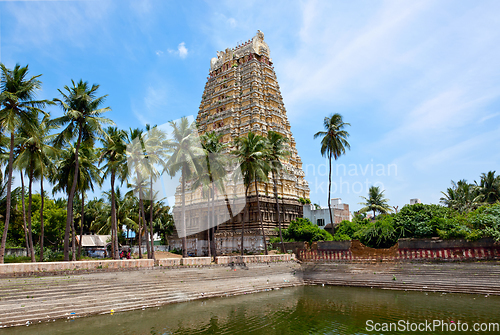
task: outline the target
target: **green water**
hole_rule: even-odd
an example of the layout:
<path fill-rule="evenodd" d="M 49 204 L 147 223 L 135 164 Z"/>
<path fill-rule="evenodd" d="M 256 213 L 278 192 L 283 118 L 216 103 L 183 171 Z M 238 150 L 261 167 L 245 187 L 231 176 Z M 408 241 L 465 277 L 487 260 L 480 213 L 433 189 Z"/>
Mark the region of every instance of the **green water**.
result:
<path fill-rule="evenodd" d="M 404 334 L 413 332 L 367 331 L 367 319 L 382 324 L 401 321 L 415 323 L 436 320 L 442 320 L 448 324 L 467 321 L 469 332 L 442 332 L 440 327 L 437 331 L 418 332 L 432 334 L 454 334 L 459 333 L 500 334 L 500 332 L 475 332 L 471 330 L 473 323 L 500 323 L 500 297 L 489 296 L 395 291 L 363 288 L 307 286 L 233 297 L 215 298 L 184 303 L 168 305 L 163 307 L 70 320 L 65 320 L 0 330 L 2 334 L 90 334 L 94 335 L 129 334 Z"/>

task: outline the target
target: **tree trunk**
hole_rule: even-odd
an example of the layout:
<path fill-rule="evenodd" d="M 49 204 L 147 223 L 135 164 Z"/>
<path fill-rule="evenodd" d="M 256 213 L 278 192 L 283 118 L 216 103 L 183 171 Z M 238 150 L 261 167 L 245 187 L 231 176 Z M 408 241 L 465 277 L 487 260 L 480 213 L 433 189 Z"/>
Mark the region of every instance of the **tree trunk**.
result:
<path fill-rule="evenodd" d="M 154 205 L 153 198 L 153 180 L 152 175 L 151 173 L 150 182 L 151 182 L 150 187 L 150 230 L 151 250 L 151 258 L 154 259 L 155 259 L 154 245 L 154 241 L 153 222 L 153 203 Z"/>
<path fill-rule="evenodd" d="M 67 211 L 67 215 L 65 235 L 64 244 L 64 261 L 69 261 L 69 235 L 71 227 L 74 225 L 73 220 L 73 201 L 76 189 L 78 176 L 79 162 L 79 149 L 81 144 L 82 138 L 82 130 L 79 125 L 79 134 L 77 144 L 75 150 L 75 168 L 72 185 L 68 198 Z"/>
<path fill-rule="evenodd" d="M 25 234 L 25 241 L 26 245 L 27 255 L 30 254 L 29 241 L 28 236 L 28 232 L 26 218 L 25 199 L 25 190 L 24 179 L 22 171 L 20 171 L 21 185 L 22 209 L 23 222 L 23 226 Z"/>
<path fill-rule="evenodd" d="M 211 257 L 211 241 L 210 230 L 212 217 L 211 216 L 210 196 L 211 191 L 211 189 L 209 195 L 208 193 L 207 204 L 207 229 L 208 247 L 208 257 Z"/>
<path fill-rule="evenodd" d="M 185 209 L 185 175 L 186 175 L 185 171 L 185 167 L 183 167 L 182 170 L 182 177 L 181 175 L 182 183 L 181 189 L 182 197 L 181 195 L 182 201 L 182 205 L 181 203 L 182 209 L 182 230 L 184 230 L 180 233 L 183 235 L 182 240 L 182 251 L 183 257 L 187 257 L 187 245 L 186 230 Z"/>
<path fill-rule="evenodd" d="M 245 192 L 245 209 L 246 218 L 249 219 L 249 207 L 248 194 L 248 190 L 250 186 L 250 182 L 246 187 Z M 241 236 L 241 256 L 244 256 L 244 228 L 245 216 L 242 221 Z"/>
<path fill-rule="evenodd" d="M 72 261 L 76 261 L 76 231 L 74 221 L 74 215 L 72 218 L 72 223 L 71 227 L 72 231 Z"/>
<path fill-rule="evenodd" d="M 4 230 L 2 237 L 0 249 L 0 264 L 4 262 L 4 257 L 7 237 L 9 224 L 10 220 L 11 204 L 11 196 L 12 176 L 13 166 L 14 144 L 14 133 L 12 130 L 11 134 L 10 145 L 9 161 L 8 166 L 8 174 L 7 197 L 6 212 Z"/>
<path fill-rule="evenodd" d="M 119 259 L 117 244 L 117 225 L 116 211 L 115 188 L 115 171 L 112 171 L 110 180 L 111 184 L 111 237 L 112 249 L 113 254 L 112 256 L 114 260 Z"/>
<path fill-rule="evenodd" d="M 77 259 L 80 260 L 81 256 L 82 239 L 83 233 L 84 220 L 85 216 L 84 209 L 84 194 L 82 191 L 81 200 L 82 204 L 81 209 L 81 218 L 80 231 L 78 248 L 78 252 Z"/>
<path fill-rule="evenodd" d="M 216 246 L 215 241 L 215 236 L 214 231 L 216 224 L 215 217 L 216 219 L 215 212 L 215 189 L 213 189 L 212 196 L 212 226 L 211 230 L 212 234 L 211 238 L 209 241 L 209 245 L 212 250 L 213 250 L 214 262 L 215 262 L 217 254 Z M 209 230 L 209 234 L 210 236 L 210 232 Z"/>
<path fill-rule="evenodd" d="M 150 248 L 148 230 L 147 223 L 145 217 L 144 200 L 143 202 L 142 195 L 142 191 L 141 189 L 140 196 L 140 205 L 142 213 L 143 225 L 146 239 L 147 255 L 148 259 L 151 259 L 151 252 Z"/>
<path fill-rule="evenodd" d="M 30 248 L 31 261 L 36 263 L 35 253 L 33 244 L 32 227 L 31 217 L 32 199 L 32 189 L 33 171 L 32 166 L 30 166 L 29 179 L 29 186 L 28 193 L 29 191 L 28 208 L 28 236 Z"/>
<path fill-rule="evenodd" d="M 335 231 L 334 223 L 333 219 L 331 207 L 331 164 L 332 154 L 330 151 L 329 160 L 329 182 L 328 199 L 328 203 L 330 219 L 330 223 L 332 224 L 332 232 L 334 235 Z"/>
<path fill-rule="evenodd" d="M 276 205 L 278 224 L 280 241 L 281 243 L 281 249 L 283 253 L 286 253 L 283 239 L 282 234 L 281 219 L 279 201 L 277 187 L 276 173 L 273 170 L 272 174 L 273 182 L 273 190 L 275 195 Z"/>
<path fill-rule="evenodd" d="M 142 259 L 142 248 L 141 244 L 142 236 L 142 228 L 141 221 L 142 219 L 141 208 L 139 205 L 139 209 L 138 226 L 139 226 L 138 231 L 138 239 L 139 255 L 139 259 Z"/>
<path fill-rule="evenodd" d="M 43 180 L 43 173 L 41 176 L 40 188 L 41 187 L 41 197 L 40 218 L 40 257 L 40 262 L 43 262 L 44 244 L 44 219 L 43 215 L 44 209 L 44 201 Z"/>
<path fill-rule="evenodd" d="M 257 200 L 257 206 L 259 219 L 261 228 L 264 245 L 265 251 L 264 249 L 264 254 L 267 255 L 268 255 L 267 245 L 266 236 L 263 224 L 262 216 L 261 212 L 259 196 L 257 181 L 256 178 L 254 183 L 256 192 Z"/>

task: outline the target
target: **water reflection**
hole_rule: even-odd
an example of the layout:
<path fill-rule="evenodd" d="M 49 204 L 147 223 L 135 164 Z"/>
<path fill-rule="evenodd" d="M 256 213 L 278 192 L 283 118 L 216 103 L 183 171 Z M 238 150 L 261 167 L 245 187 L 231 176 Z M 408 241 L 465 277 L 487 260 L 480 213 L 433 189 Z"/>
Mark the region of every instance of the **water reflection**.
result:
<path fill-rule="evenodd" d="M 126 334 L 381 334 L 366 331 L 366 320 L 373 320 L 380 323 L 407 320 L 411 322 L 423 322 L 436 319 L 448 322 L 467 322 L 471 325 L 475 322 L 500 322 L 500 297 L 490 296 L 411 292 L 358 288 L 307 286 L 228 298 L 216 298 L 193 302 L 169 305 L 159 308 L 82 318 L 8 329 L 2 330 L 3 334 L 93 334 L 97 335 Z M 398 333 L 384 332 L 384 334 L 402 334 Z"/>

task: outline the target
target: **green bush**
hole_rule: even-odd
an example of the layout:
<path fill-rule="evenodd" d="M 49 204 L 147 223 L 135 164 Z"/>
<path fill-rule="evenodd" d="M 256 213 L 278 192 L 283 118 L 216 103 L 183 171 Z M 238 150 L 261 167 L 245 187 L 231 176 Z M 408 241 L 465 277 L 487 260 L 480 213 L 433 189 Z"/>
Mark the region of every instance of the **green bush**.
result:
<path fill-rule="evenodd" d="M 394 219 L 392 215 L 384 215 L 378 220 L 365 225 L 360 226 L 360 229 L 355 233 L 353 237 L 360 240 L 363 244 L 369 247 L 376 248 L 388 248 L 394 245 L 397 241 L 400 235 L 395 228 L 393 223 Z"/>
<path fill-rule="evenodd" d="M 307 219 L 303 218 L 297 218 L 296 220 L 292 221 L 287 229 L 283 229 L 282 233 L 284 241 L 288 242 L 303 241 L 309 242 L 322 241 L 328 241 L 333 240 L 333 236 L 331 234 L 315 225 Z"/>

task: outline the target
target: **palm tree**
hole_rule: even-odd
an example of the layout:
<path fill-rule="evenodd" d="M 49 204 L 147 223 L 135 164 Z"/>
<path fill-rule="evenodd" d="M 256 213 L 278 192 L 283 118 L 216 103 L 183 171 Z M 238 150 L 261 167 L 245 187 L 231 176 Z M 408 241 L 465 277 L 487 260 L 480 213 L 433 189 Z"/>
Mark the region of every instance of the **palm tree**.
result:
<path fill-rule="evenodd" d="M 466 180 L 461 180 L 456 183 L 452 180 L 452 187 L 447 189 L 446 193 L 444 192 L 440 192 L 445 196 L 440 198 L 440 202 L 447 206 L 456 210 L 462 213 L 467 213 L 473 210 L 478 207 L 482 204 L 481 200 L 485 195 L 480 193 L 480 188 L 479 188 L 472 184 L 468 184 Z"/>
<path fill-rule="evenodd" d="M 45 100 L 34 100 L 36 91 L 41 88 L 41 83 L 38 79 L 41 75 L 34 76 L 28 79 L 28 66 L 22 67 L 18 64 L 11 70 L 7 68 L 4 64 L 0 63 L 1 76 L 0 81 L 0 127 L 3 131 L 10 132 L 10 140 L 8 166 L 7 192 L 6 197 L 7 204 L 4 229 L 0 249 L 0 263 L 4 263 L 4 255 L 10 219 L 12 195 L 12 179 L 14 152 L 15 131 L 22 125 L 27 128 L 34 123 L 38 112 L 49 102 Z"/>
<path fill-rule="evenodd" d="M 57 155 L 57 150 L 48 144 L 53 136 L 50 134 L 54 128 L 50 121 L 50 115 L 45 114 L 42 120 L 37 119 L 33 125 L 28 129 L 22 126 L 19 130 L 18 142 L 21 141 L 20 152 L 16 159 L 15 164 L 21 170 L 28 171 L 29 184 L 28 221 L 28 236 L 32 260 L 33 262 L 35 257 L 33 246 L 31 227 L 32 186 L 34 179 L 40 179 L 40 184 L 41 203 L 40 212 L 40 261 L 43 261 L 44 241 L 44 220 L 43 216 L 44 202 L 45 198 L 43 188 L 44 177 L 52 175 L 54 167 L 53 161 Z"/>
<path fill-rule="evenodd" d="M 142 257 L 141 245 L 142 233 L 142 226 L 144 229 L 146 240 L 147 257 L 151 259 L 151 247 L 149 243 L 149 236 L 145 218 L 144 201 L 144 189 L 147 185 L 146 177 L 148 172 L 147 169 L 147 156 L 144 139 L 145 141 L 143 130 L 137 128 L 135 129 L 130 129 L 129 137 L 129 141 L 126 152 L 129 172 L 128 171 L 129 176 L 133 176 L 135 171 L 135 182 L 129 182 L 128 186 L 133 188 L 133 192 L 138 193 L 139 199 L 139 234 L 138 238 L 139 248 L 139 258 Z"/>
<path fill-rule="evenodd" d="M 86 190 L 94 190 L 94 182 L 101 186 L 102 181 L 101 172 L 96 166 L 97 158 L 93 149 L 85 143 L 80 147 L 79 154 L 76 151 L 76 147 L 70 144 L 67 149 L 61 152 L 60 159 L 56 164 L 56 168 L 54 173 L 51 178 L 51 182 L 54 184 L 53 193 L 54 194 L 60 191 L 65 192 L 69 196 L 72 186 L 76 184 L 75 189 L 83 197 Z M 72 242 L 75 238 L 74 219 L 73 211 L 67 212 L 67 216 L 71 215 L 70 228 L 72 232 Z M 74 173 L 76 167 L 75 163 L 78 154 L 79 166 L 78 175 Z M 75 246 L 73 246 L 73 258 L 76 259 L 76 253 Z M 69 259 L 69 232 L 68 234 L 68 261 Z M 74 180 L 75 175 L 77 180 Z M 83 200 L 81 205 L 84 205 Z"/>
<path fill-rule="evenodd" d="M 330 219 L 333 227 L 334 224 L 331 206 L 331 173 L 332 157 L 336 160 L 342 155 L 345 154 L 346 149 L 350 149 L 350 145 L 347 140 L 349 133 L 343 129 L 351 124 L 343 122 L 341 114 L 336 113 L 331 116 L 324 119 L 324 125 L 325 131 L 320 131 L 315 134 L 313 138 L 322 137 L 321 144 L 321 152 L 322 156 L 327 156 L 329 161 L 329 180 L 328 203 Z"/>
<path fill-rule="evenodd" d="M 160 173 L 157 169 L 158 167 L 162 167 L 163 171 L 167 171 L 168 169 L 165 162 L 169 157 L 166 153 L 166 149 L 165 145 L 166 141 L 166 134 L 155 125 L 152 127 L 147 123 L 146 128 L 147 133 L 144 139 L 144 145 L 146 152 L 146 159 L 144 162 L 144 166 L 146 170 L 146 175 L 149 175 L 149 182 L 150 186 L 149 195 L 149 219 L 150 224 L 149 228 L 151 248 L 151 258 L 155 259 L 154 246 L 153 217 L 153 210 L 155 197 L 155 193 L 153 189 L 153 182 L 159 177 Z"/>
<path fill-rule="evenodd" d="M 273 131 L 269 131 L 267 136 L 268 146 L 268 156 L 267 158 L 270 164 L 273 182 L 273 189 L 275 197 L 276 203 L 276 210 L 278 222 L 279 234 L 281 243 L 281 247 L 283 254 L 285 251 L 285 247 L 283 242 L 281 226 L 281 221 L 280 210 L 277 186 L 277 177 L 279 177 L 283 168 L 281 161 L 290 155 L 290 152 L 286 149 L 286 145 L 289 141 L 289 139 L 278 133 Z"/>
<path fill-rule="evenodd" d="M 375 218 L 376 212 L 384 214 L 392 211 L 391 207 L 388 204 L 388 199 L 384 198 L 383 193 L 386 191 L 381 191 L 379 186 L 370 186 L 368 194 L 368 198 L 360 196 L 366 201 L 359 204 L 365 205 L 366 206 L 359 210 L 360 213 L 366 212 L 370 210 L 373 211 L 373 218 Z"/>
<path fill-rule="evenodd" d="M 268 174 L 271 169 L 266 159 L 268 152 L 267 139 L 250 131 L 247 136 L 243 137 L 237 138 L 235 142 L 237 148 L 234 153 L 239 160 L 241 172 L 243 175 L 243 180 L 246 187 L 245 190 L 245 199 L 247 199 L 247 214 L 248 212 L 248 190 L 251 183 L 254 182 L 255 189 L 257 200 L 257 207 L 262 234 L 264 242 L 265 253 L 267 256 L 267 244 L 261 212 L 258 188 L 258 182 L 266 182 Z M 241 253 L 243 256 L 244 250 L 243 245 L 244 227 L 244 223 L 242 224 L 241 245 Z"/>
<path fill-rule="evenodd" d="M 172 129 L 172 140 L 165 143 L 166 148 L 170 149 L 172 153 L 167 162 L 168 170 L 168 174 L 173 178 L 177 172 L 181 172 L 181 229 L 183 257 L 187 257 L 186 221 L 185 214 L 185 201 L 186 181 L 194 174 L 201 170 L 197 157 L 202 156 L 202 151 L 194 122 L 190 124 L 187 118 L 183 117 L 178 123 L 173 121 L 169 122 Z"/>
<path fill-rule="evenodd" d="M 477 190 L 480 194 L 480 200 L 486 203 L 492 204 L 500 200 L 500 176 L 495 176 L 495 171 L 490 171 L 487 173 L 482 173 L 481 178 L 479 184 L 475 182 Z"/>
<path fill-rule="evenodd" d="M 105 130 L 108 136 L 102 140 L 103 146 L 99 160 L 99 164 L 105 161 L 103 178 L 104 177 L 110 176 L 111 188 L 111 239 L 114 260 L 119 258 L 118 247 L 117 222 L 115 196 L 115 184 L 116 176 L 121 183 L 126 180 L 128 172 L 126 165 L 126 148 L 127 136 L 126 132 L 115 127 L 109 127 Z"/>
<path fill-rule="evenodd" d="M 71 188 L 69 189 L 67 211 L 67 218 L 64 245 L 64 260 L 69 262 L 69 234 L 72 222 L 73 212 L 73 201 L 76 190 L 80 163 L 79 156 L 80 147 L 83 141 L 92 147 L 97 136 L 106 136 L 102 128 L 102 124 L 113 124 L 112 120 L 100 116 L 104 113 L 111 110 L 109 107 L 103 108 L 98 108 L 104 103 L 106 96 L 98 97 L 96 95 L 99 85 L 94 84 L 91 88 L 88 83 L 81 80 L 76 84 L 72 79 L 72 87 L 64 86 L 65 92 L 58 90 L 63 99 L 54 99 L 61 106 L 65 113 L 65 115 L 54 120 L 53 123 L 60 126 L 67 125 L 65 129 L 55 138 L 55 143 L 58 147 L 62 147 L 65 142 L 69 142 L 75 138 L 77 139 L 75 149 L 75 165 Z"/>
<path fill-rule="evenodd" d="M 225 187 L 225 177 L 228 172 L 227 169 L 230 164 L 227 155 L 222 154 L 227 150 L 228 145 L 221 142 L 222 134 L 218 134 L 214 132 L 210 132 L 202 135 L 200 138 L 201 145 L 204 151 L 204 155 L 200 164 L 204 168 L 198 176 L 198 180 L 193 184 L 193 188 L 197 187 L 201 184 L 212 199 L 212 214 L 206 217 L 213 221 L 208 232 L 209 248 L 209 254 L 213 251 L 214 261 L 217 254 L 215 239 L 215 194 L 216 188 L 224 196 L 231 222 L 233 221 L 233 215 Z M 210 206 L 208 206 L 207 211 L 210 211 Z"/>

